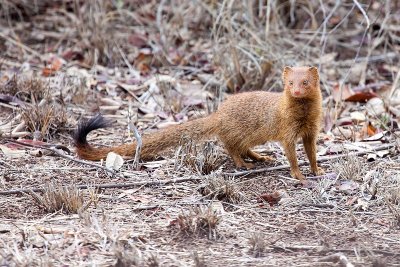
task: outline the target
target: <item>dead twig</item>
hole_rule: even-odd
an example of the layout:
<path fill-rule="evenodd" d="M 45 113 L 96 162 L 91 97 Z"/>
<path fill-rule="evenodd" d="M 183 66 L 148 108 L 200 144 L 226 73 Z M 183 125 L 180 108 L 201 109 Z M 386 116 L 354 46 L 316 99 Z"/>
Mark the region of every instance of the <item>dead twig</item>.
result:
<path fill-rule="evenodd" d="M 104 184 L 82 185 L 77 185 L 76 188 L 79 189 L 89 189 L 87 188 L 94 189 L 103 189 L 124 188 L 128 188 L 144 186 L 158 186 L 172 184 L 187 182 L 198 181 L 202 179 L 200 178 L 181 178 L 179 179 L 173 179 L 162 181 L 137 182 L 127 183 Z M 22 193 L 37 192 L 44 192 L 45 189 L 41 188 L 32 188 L 30 189 L 16 189 L 5 191 L 0 191 L 0 195 L 9 195 Z"/>

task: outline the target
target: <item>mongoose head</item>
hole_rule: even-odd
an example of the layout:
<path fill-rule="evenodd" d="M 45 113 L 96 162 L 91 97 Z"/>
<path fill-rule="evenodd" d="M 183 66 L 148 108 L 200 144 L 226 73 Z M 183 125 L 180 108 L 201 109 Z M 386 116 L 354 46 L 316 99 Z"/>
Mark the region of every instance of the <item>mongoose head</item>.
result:
<path fill-rule="evenodd" d="M 320 93 L 319 80 L 319 75 L 317 67 L 309 67 L 286 67 L 284 68 L 282 77 L 285 91 L 295 98 L 311 98 L 315 95 Z"/>

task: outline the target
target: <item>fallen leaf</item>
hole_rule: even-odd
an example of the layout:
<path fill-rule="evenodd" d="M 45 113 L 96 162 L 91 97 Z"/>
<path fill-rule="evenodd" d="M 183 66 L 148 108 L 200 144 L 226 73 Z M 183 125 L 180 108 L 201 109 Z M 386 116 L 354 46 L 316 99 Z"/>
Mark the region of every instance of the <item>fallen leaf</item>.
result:
<path fill-rule="evenodd" d="M 141 73 L 146 74 L 150 72 L 151 68 L 150 66 L 153 59 L 153 54 L 149 53 L 142 53 L 142 52 L 136 57 L 135 62 L 135 67 L 140 70 Z"/>
<path fill-rule="evenodd" d="M 378 157 L 382 158 L 388 155 L 389 155 L 390 151 L 388 150 L 381 150 L 383 151 L 378 151 L 375 153 L 379 156 Z"/>
<path fill-rule="evenodd" d="M 369 205 L 367 201 L 360 198 L 357 199 L 357 203 L 354 208 L 356 210 L 357 210 L 361 209 L 365 211 L 367 210 Z"/>
<path fill-rule="evenodd" d="M 344 149 L 343 145 L 339 144 L 334 144 L 322 149 L 316 154 L 319 156 L 331 155 L 335 155 L 343 152 L 344 150 Z"/>
<path fill-rule="evenodd" d="M 338 126 L 353 125 L 353 121 L 351 117 L 343 117 L 341 118 L 336 121 L 336 125 Z"/>
<path fill-rule="evenodd" d="M 372 92 L 358 92 L 346 98 L 345 97 L 345 101 L 350 102 L 366 102 L 370 99 L 378 97 L 376 96 L 378 95 Z"/>
<path fill-rule="evenodd" d="M 78 60 L 79 61 L 83 61 L 84 59 L 84 57 L 82 53 L 78 51 L 76 51 L 69 49 L 62 54 L 62 58 L 68 61 Z"/>
<path fill-rule="evenodd" d="M 128 38 L 128 43 L 136 47 L 141 48 L 146 47 L 148 42 L 147 39 L 148 38 L 144 35 L 139 33 L 132 33 Z"/>
<path fill-rule="evenodd" d="M 26 154 L 25 150 L 21 150 L 15 147 L 9 147 L 6 145 L 0 145 L 0 149 L 4 154 L 6 157 L 13 158 L 18 158 L 22 157 Z"/>
<path fill-rule="evenodd" d="M 218 201 L 212 201 L 211 205 L 211 209 L 214 213 L 219 215 L 220 213 L 220 215 L 224 214 L 225 211 L 223 206 L 222 202 Z"/>
<path fill-rule="evenodd" d="M 63 61 L 63 60 L 57 57 L 54 57 L 51 61 L 51 63 L 42 70 L 42 75 L 46 77 L 53 76 L 62 66 L 64 62 Z"/>
<path fill-rule="evenodd" d="M 351 139 L 353 136 L 353 131 L 350 129 L 344 127 L 338 126 L 339 127 L 335 127 L 332 131 L 332 133 L 336 136 L 342 137 L 346 139 Z"/>
<path fill-rule="evenodd" d="M 371 137 L 376 135 L 376 134 L 378 130 L 376 127 L 375 127 L 369 122 L 367 126 L 367 135 Z"/>
<path fill-rule="evenodd" d="M 338 186 L 338 190 L 349 194 L 350 193 L 355 190 L 359 188 L 359 184 L 352 180 L 347 180 L 343 181 L 340 181 Z"/>
<path fill-rule="evenodd" d="M 372 116 L 376 116 L 380 115 L 385 112 L 385 108 L 383 100 L 379 98 L 375 97 L 376 98 L 371 98 L 366 104 L 366 110 L 368 114 Z"/>
<path fill-rule="evenodd" d="M 352 121 L 359 122 L 364 122 L 366 119 L 366 115 L 365 117 L 364 113 L 357 111 L 355 111 L 350 113 L 350 118 L 351 116 Z"/>
<path fill-rule="evenodd" d="M 169 162 L 167 161 L 169 160 L 161 160 L 157 161 L 150 161 L 143 164 L 144 167 L 152 169 L 155 169 L 160 167 Z"/>
<path fill-rule="evenodd" d="M 259 196 L 260 201 L 264 201 L 268 202 L 270 206 L 274 206 L 275 205 L 279 202 L 282 197 L 282 195 L 279 191 L 275 191 L 275 192 L 268 194 L 263 194 Z"/>
<path fill-rule="evenodd" d="M 119 155 L 113 152 L 109 152 L 106 159 L 106 168 L 114 170 L 119 170 L 123 164 L 124 162 L 123 158 Z"/>
<path fill-rule="evenodd" d="M 340 86 L 339 84 L 335 84 L 332 89 L 332 93 L 333 99 L 337 102 L 344 100 L 352 96 L 355 93 L 350 89 L 349 85 L 343 85 L 342 88 L 342 93 L 340 90 Z"/>

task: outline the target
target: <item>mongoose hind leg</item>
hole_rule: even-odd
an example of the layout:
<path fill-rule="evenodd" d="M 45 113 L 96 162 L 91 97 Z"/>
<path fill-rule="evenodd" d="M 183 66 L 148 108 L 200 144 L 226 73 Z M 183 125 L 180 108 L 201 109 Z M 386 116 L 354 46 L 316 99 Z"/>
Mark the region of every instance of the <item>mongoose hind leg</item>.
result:
<path fill-rule="evenodd" d="M 262 156 L 255 152 L 249 149 L 247 152 L 247 156 L 251 159 L 255 161 L 265 162 L 268 161 L 274 161 L 275 159 L 269 156 Z"/>
<path fill-rule="evenodd" d="M 228 153 L 232 158 L 235 164 L 236 168 L 240 169 L 241 168 L 251 169 L 254 168 L 254 164 L 245 162 L 239 152 L 234 149 L 228 147 L 226 148 Z"/>

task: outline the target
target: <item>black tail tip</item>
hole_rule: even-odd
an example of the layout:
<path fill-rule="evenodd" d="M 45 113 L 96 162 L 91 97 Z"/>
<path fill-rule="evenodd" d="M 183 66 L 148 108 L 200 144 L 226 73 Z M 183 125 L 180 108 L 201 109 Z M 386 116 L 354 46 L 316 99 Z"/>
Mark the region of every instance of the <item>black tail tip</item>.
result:
<path fill-rule="evenodd" d="M 97 129 L 109 127 L 111 123 L 104 118 L 101 114 L 97 114 L 97 115 L 93 117 L 88 120 L 80 122 L 77 129 L 73 134 L 73 136 L 74 142 L 76 146 L 80 145 L 84 145 L 87 144 L 86 136 L 92 131 Z"/>

